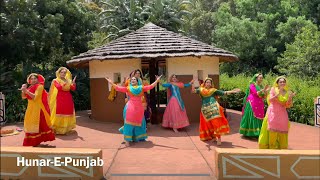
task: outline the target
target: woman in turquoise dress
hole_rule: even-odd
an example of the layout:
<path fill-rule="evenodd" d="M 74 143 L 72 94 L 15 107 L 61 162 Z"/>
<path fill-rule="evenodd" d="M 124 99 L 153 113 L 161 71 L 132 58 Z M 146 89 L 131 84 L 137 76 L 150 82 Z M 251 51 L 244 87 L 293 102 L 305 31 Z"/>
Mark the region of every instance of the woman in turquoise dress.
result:
<path fill-rule="evenodd" d="M 179 88 L 190 87 L 193 82 L 193 80 L 186 84 L 183 83 L 178 81 L 177 77 L 174 73 L 169 79 L 169 83 L 162 84 L 162 86 L 168 88 L 168 103 L 163 116 L 162 126 L 166 128 L 171 128 L 175 131 L 173 132 L 178 132 L 177 128 L 178 129 L 183 128 L 189 126 L 189 121 L 184 103 L 181 97 Z"/>
<path fill-rule="evenodd" d="M 157 76 L 157 80 L 150 85 L 145 86 L 137 83 L 140 81 L 135 77 L 131 77 L 129 86 L 125 87 L 116 85 L 108 78 L 105 79 L 113 86 L 114 86 L 115 90 L 120 92 L 127 93 L 129 97 L 123 113 L 124 119 L 124 126 L 119 129 L 119 130 L 124 136 L 126 142 L 126 146 L 130 146 L 129 142 L 135 141 L 133 142 L 143 141 L 147 138 L 146 127 L 146 123 L 144 115 L 144 108 L 143 104 L 141 100 L 142 96 L 144 96 L 144 92 L 153 89 L 160 80 L 161 76 Z"/>

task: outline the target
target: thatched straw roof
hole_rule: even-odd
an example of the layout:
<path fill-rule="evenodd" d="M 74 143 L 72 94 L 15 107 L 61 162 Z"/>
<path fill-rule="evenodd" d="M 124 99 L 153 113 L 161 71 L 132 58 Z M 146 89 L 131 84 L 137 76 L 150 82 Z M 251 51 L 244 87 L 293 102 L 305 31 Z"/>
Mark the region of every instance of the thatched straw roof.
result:
<path fill-rule="evenodd" d="M 143 27 L 135 31 L 117 39 L 103 46 L 93 49 L 74 57 L 66 63 L 70 66 L 77 67 L 86 66 L 90 60 L 110 60 L 132 58 L 142 58 L 146 59 L 155 58 L 176 57 L 191 56 L 218 56 L 221 61 L 234 61 L 238 60 L 238 57 L 227 51 L 219 48 L 217 48 L 201 42 L 164 29 L 151 23 L 148 23 Z"/>

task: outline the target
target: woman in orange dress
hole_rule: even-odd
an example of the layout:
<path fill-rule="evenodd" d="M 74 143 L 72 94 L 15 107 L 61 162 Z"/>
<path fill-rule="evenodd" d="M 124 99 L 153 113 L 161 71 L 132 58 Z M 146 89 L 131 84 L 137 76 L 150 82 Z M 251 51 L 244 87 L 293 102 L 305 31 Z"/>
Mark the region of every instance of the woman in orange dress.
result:
<path fill-rule="evenodd" d="M 66 134 L 76 127 L 76 121 L 74 105 L 72 95 L 70 91 L 75 91 L 76 87 L 75 81 L 76 77 L 72 80 L 72 76 L 69 70 L 64 67 L 60 67 L 56 72 L 56 78 L 52 82 L 49 93 L 49 99 L 51 114 L 51 121 L 54 130 L 56 134 Z"/>
<path fill-rule="evenodd" d="M 223 112 L 223 108 L 219 104 L 215 98 L 215 96 L 221 96 L 240 92 L 240 89 L 235 89 L 231 91 L 226 91 L 218 90 L 213 87 L 213 80 L 210 78 L 206 78 L 199 88 L 195 88 L 192 84 L 192 92 L 199 94 L 202 100 L 202 105 L 200 113 L 200 139 L 203 141 L 210 140 L 217 141 L 217 145 L 221 145 L 221 135 L 228 134 L 230 130 L 229 124 Z"/>
<path fill-rule="evenodd" d="M 28 100 L 28 104 L 24 119 L 24 126 L 25 136 L 23 146 L 38 146 L 42 142 L 51 141 L 55 140 L 55 136 L 51 128 L 50 117 L 50 112 L 48 102 L 48 95 L 44 88 L 44 84 L 45 80 L 43 76 L 39 74 L 33 73 L 27 77 L 27 82 L 30 86 L 28 88 L 26 84 L 23 84 L 21 88 L 22 94 L 22 98 Z"/>

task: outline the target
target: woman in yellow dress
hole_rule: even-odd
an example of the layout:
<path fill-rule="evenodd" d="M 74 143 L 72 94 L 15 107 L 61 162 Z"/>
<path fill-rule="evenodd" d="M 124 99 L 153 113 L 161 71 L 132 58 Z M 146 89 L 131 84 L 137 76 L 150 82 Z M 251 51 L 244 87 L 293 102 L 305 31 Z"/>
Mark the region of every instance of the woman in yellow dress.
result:
<path fill-rule="evenodd" d="M 289 120 L 287 110 L 289 108 L 292 106 L 292 99 L 296 94 L 291 91 L 289 91 L 286 78 L 280 75 L 276 80 L 271 89 L 268 97 L 267 98 L 269 106 L 268 107 L 265 118 L 264 118 L 261 130 L 259 137 L 259 149 L 288 149 L 288 142 Z"/>
<path fill-rule="evenodd" d="M 56 134 L 66 134 L 76 127 L 76 121 L 74 105 L 72 95 L 70 91 L 75 91 L 76 87 L 75 81 L 76 77 L 72 80 L 72 75 L 68 69 L 64 67 L 60 67 L 56 72 L 56 78 L 52 81 L 49 93 L 49 101 L 51 113 L 51 121 L 54 130 Z"/>
<path fill-rule="evenodd" d="M 51 141 L 55 140 L 55 136 L 51 128 L 50 117 L 50 112 L 48 102 L 48 95 L 46 91 L 43 86 L 45 81 L 44 77 L 40 74 L 32 73 L 27 77 L 27 82 L 30 86 L 28 88 L 26 84 L 23 84 L 20 90 L 22 91 L 22 98 L 28 100 L 28 104 L 25 115 L 24 120 L 24 126 L 25 136 L 23 146 L 38 146 L 42 142 Z"/>

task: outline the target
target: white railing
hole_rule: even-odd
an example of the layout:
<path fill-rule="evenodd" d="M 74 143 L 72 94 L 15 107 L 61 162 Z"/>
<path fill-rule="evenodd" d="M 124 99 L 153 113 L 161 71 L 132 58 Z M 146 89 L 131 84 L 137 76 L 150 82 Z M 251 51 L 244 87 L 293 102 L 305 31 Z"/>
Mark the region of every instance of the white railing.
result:
<path fill-rule="evenodd" d="M 0 125 L 4 125 L 6 121 L 5 116 L 5 95 L 0 92 Z"/>
<path fill-rule="evenodd" d="M 320 127 L 320 96 L 318 96 L 315 100 L 315 107 L 314 105 L 315 109 L 315 126 Z"/>

